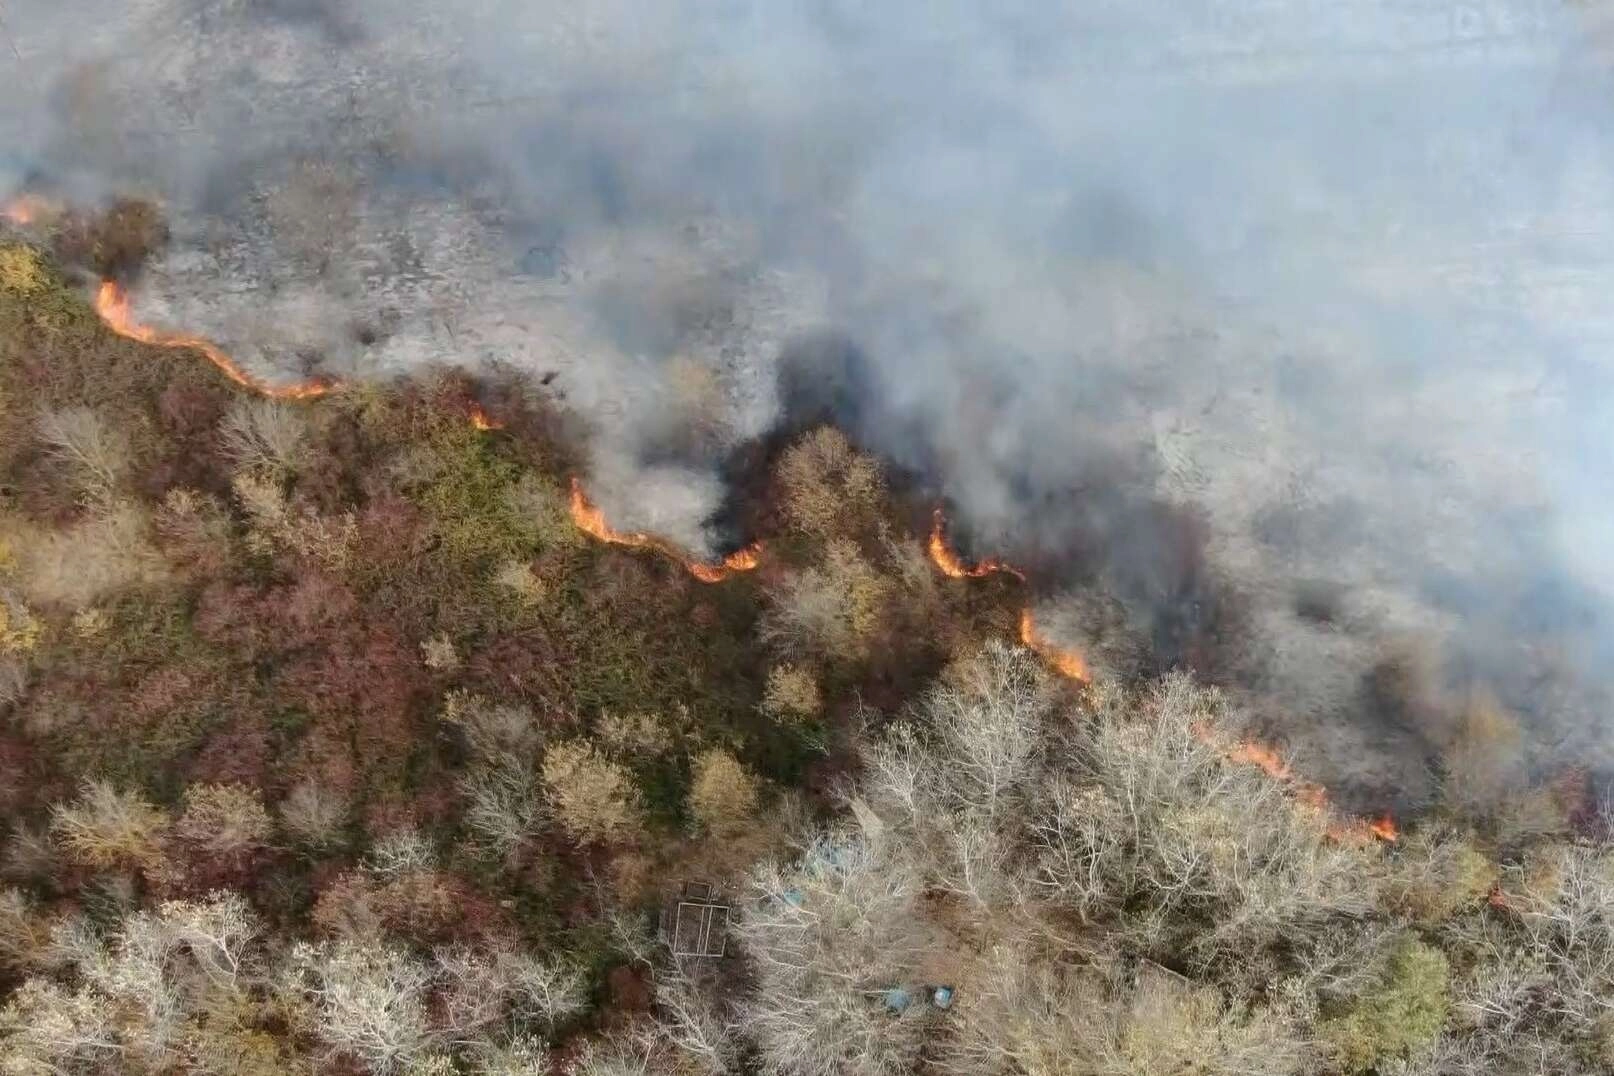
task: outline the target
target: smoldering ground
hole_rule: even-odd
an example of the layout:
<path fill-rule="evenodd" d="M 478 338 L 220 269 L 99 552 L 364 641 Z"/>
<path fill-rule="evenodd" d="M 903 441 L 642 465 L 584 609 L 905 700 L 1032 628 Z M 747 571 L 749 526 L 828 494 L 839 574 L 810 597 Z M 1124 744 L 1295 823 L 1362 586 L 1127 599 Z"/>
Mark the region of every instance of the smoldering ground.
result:
<path fill-rule="evenodd" d="M 0 185 L 86 200 L 145 193 L 164 204 L 175 235 L 134 287 L 142 318 L 215 337 L 256 371 L 363 377 L 434 362 L 504 361 L 547 373 L 597 429 L 595 494 L 615 519 L 701 545 L 722 492 L 716 461 L 779 419 L 778 356 L 822 378 L 823 340 L 842 341 L 856 372 L 834 407 L 862 441 L 933 482 L 969 543 L 1038 564 L 1051 626 L 1080 641 L 1101 630 L 1142 639 L 1156 663 L 1188 662 L 1245 687 L 1313 774 L 1420 796 L 1455 697 L 1481 684 L 1530 717 L 1533 751 L 1606 765 L 1609 741 L 1600 710 L 1608 645 L 1608 359 L 1614 177 L 1604 27 L 1586 6 L 1556 2 L 1112 2 L 709 4 L 206 0 L 9 0 L 0 121 Z"/>

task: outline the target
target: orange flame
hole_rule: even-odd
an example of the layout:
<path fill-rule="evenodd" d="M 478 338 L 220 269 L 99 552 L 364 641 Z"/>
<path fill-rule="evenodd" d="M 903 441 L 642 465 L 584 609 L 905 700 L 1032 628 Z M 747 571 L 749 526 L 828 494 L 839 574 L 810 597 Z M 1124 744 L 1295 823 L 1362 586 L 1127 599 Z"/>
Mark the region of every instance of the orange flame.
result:
<path fill-rule="evenodd" d="M 1025 575 L 1017 569 L 998 558 L 989 558 L 972 567 L 966 565 L 948 545 L 945 536 L 945 515 L 939 506 L 934 510 L 932 528 L 927 545 L 930 558 L 937 568 L 946 576 L 957 579 L 985 577 L 999 572 L 1009 574 L 1025 583 Z"/>
<path fill-rule="evenodd" d="M 218 347 L 202 337 L 164 332 L 137 322 L 133 318 L 127 293 L 117 282 L 106 280 L 100 285 L 94 304 L 96 311 L 111 330 L 118 335 L 151 345 L 168 348 L 183 348 L 197 351 L 234 383 L 270 397 L 285 399 L 311 399 L 326 395 L 337 386 L 328 380 L 316 380 L 288 385 L 273 385 L 246 372 Z"/>
<path fill-rule="evenodd" d="M 1298 779 L 1289 764 L 1274 747 L 1254 740 L 1243 740 L 1225 753 L 1225 757 L 1232 762 L 1253 765 L 1274 779 L 1287 784 L 1296 800 L 1320 812 L 1329 812 L 1331 808 L 1327 792 L 1323 786 Z M 1392 815 L 1385 813 L 1375 818 L 1331 820 L 1325 830 L 1330 839 L 1343 843 L 1368 843 L 1375 839 L 1391 843 L 1399 839 L 1399 829 Z M 1209 742 L 1210 734 L 1202 725 L 1194 728 L 1195 735 Z"/>
<path fill-rule="evenodd" d="M 54 204 L 41 196 L 29 194 L 22 194 L 0 205 L 0 217 L 17 226 L 25 228 L 54 211 Z"/>
<path fill-rule="evenodd" d="M 1272 746 L 1253 740 L 1243 740 L 1225 753 L 1229 761 L 1256 766 L 1272 778 L 1285 784 L 1297 801 L 1325 814 L 1332 810 L 1324 786 L 1299 780 L 1281 754 Z M 997 558 L 989 558 L 972 567 L 966 565 L 946 543 L 944 514 L 939 507 L 934 511 L 932 528 L 927 545 L 929 557 L 938 570 L 951 579 L 978 578 L 998 572 L 1006 572 L 1025 582 L 1025 574 Z M 1020 613 L 1019 636 L 1021 643 L 1047 661 L 1059 675 L 1084 683 L 1090 681 L 1090 670 L 1080 651 L 1060 648 L 1044 637 L 1036 626 L 1030 606 Z M 1376 839 L 1392 843 L 1400 837 L 1395 820 L 1387 813 L 1373 819 L 1330 820 L 1326 832 L 1332 840 L 1362 844 Z M 1213 738 L 1207 728 L 1196 726 L 1193 733 L 1208 742 Z"/>
<path fill-rule="evenodd" d="M 1061 675 L 1070 679 L 1085 683 L 1090 680 L 1090 673 L 1084 657 L 1079 651 L 1061 648 L 1053 644 L 1041 635 L 1034 622 L 1031 610 L 1028 606 L 1021 614 L 1019 624 L 1019 637 L 1022 644 L 1043 658 Z"/>
<path fill-rule="evenodd" d="M 1244 741 L 1232 749 L 1227 756 L 1230 761 L 1254 765 L 1269 776 L 1281 781 L 1287 781 L 1293 779 L 1293 773 L 1288 764 L 1275 749 L 1268 745 L 1253 741 Z"/>
<path fill-rule="evenodd" d="M 330 381 L 318 380 L 285 386 L 274 386 L 242 370 L 226 353 L 204 338 L 160 331 L 133 320 L 126 291 L 112 280 L 102 282 L 94 302 L 97 313 L 114 333 L 153 346 L 194 349 L 238 385 L 274 398 L 311 399 L 326 395 L 337 386 Z M 589 501 L 579 478 L 572 477 L 570 493 L 570 514 L 575 526 L 602 542 L 633 548 L 650 548 L 676 561 L 701 582 L 714 583 L 758 567 L 763 546 L 760 541 L 730 554 L 716 566 L 692 559 L 666 540 L 641 532 L 619 532 L 610 526 L 603 511 Z M 1327 792 L 1322 786 L 1296 780 L 1291 769 L 1275 749 L 1255 741 L 1243 741 L 1226 754 L 1231 761 L 1255 765 L 1273 778 L 1289 784 L 1296 799 L 1319 810 L 1329 810 Z M 939 571 L 951 578 L 979 578 L 1002 571 L 1024 582 L 1025 574 L 997 558 L 990 558 L 973 567 L 966 566 L 946 544 L 944 514 L 936 509 L 927 551 Z M 1046 639 L 1036 626 L 1029 606 L 1019 616 L 1019 641 L 1048 662 L 1060 675 L 1085 683 L 1091 678 L 1087 663 L 1079 651 L 1060 648 Z M 1335 840 L 1398 840 L 1400 830 L 1388 813 L 1374 819 L 1331 823 L 1327 833 Z M 43 200 L 26 196 L 0 208 L 0 216 L 24 225 L 49 206 Z M 478 430 L 499 429 L 502 425 L 473 403 L 469 418 Z M 1489 897 L 1493 906 L 1505 906 L 1506 900 L 1498 887 Z M 1208 732 L 1196 729 L 1196 733 L 1209 739 Z"/>
<path fill-rule="evenodd" d="M 679 563 L 696 579 L 705 583 L 718 583 L 735 574 L 754 570 L 759 564 L 763 546 L 760 541 L 730 554 L 717 564 L 709 564 L 689 557 L 671 543 L 659 537 L 641 532 L 621 532 L 611 527 L 602 510 L 589 501 L 580 479 L 572 477 L 570 493 L 570 513 L 573 523 L 587 534 L 605 543 L 633 548 L 646 548 L 654 550 Z"/>

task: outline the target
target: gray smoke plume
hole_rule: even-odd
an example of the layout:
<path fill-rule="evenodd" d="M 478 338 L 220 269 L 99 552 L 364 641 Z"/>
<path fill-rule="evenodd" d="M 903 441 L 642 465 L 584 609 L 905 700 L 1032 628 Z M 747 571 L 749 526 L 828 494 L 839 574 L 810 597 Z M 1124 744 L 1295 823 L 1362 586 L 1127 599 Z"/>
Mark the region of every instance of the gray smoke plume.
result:
<path fill-rule="evenodd" d="M 797 377 L 825 377 L 824 350 L 855 366 L 857 436 L 932 480 L 975 545 L 1025 557 L 1071 588 L 1048 619 L 1076 640 L 1094 631 L 1085 594 L 1105 592 L 1162 663 L 1193 662 L 1248 689 L 1312 772 L 1417 797 L 1427 786 L 1424 750 L 1440 739 L 1383 686 L 1394 656 L 1427 652 L 1443 689 L 1483 683 L 1531 718 L 1540 752 L 1607 766 L 1611 744 L 1603 718 L 1613 528 L 1608 457 L 1614 151 L 1606 20 L 1571 0 L 927 2 L 417 0 L 9 0 L 0 52 L 0 190 L 29 187 L 83 200 L 143 192 L 164 203 L 176 236 L 134 291 L 142 318 L 213 336 L 258 371 L 365 377 L 433 362 L 504 361 L 547 374 L 599 431 L 595 494 L 615 519 L 699 545 L 723 491 L 712 466 L 721 450 L 776 421 L 779 355 L 806 354 Z"/>

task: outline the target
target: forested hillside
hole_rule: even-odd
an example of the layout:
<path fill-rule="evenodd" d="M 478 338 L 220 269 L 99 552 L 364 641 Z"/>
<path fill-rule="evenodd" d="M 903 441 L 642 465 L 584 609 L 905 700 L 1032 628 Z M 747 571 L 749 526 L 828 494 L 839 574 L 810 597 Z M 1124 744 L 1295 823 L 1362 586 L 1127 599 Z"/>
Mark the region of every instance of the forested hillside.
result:
<path fill-rule="evenodd" d="M 114 335 L 55 257 L 17 243 L 0 248 L 0 1073 L 446 1073 L 1125 1074 L 1602 1072 L 1614 1070 L 1614 854 L 1571 778 L 1495 808 L 1482 756 L 1447 774 L 1443 799 L 1399 833 L 1342 815 L 1254 735 L 1238 705 L 1182 672 L 1139 678 L 1122 634 L 1076 659 L 1032 626 L 1033 597 L 1013 571 L 968 571 L 933 530 L 931 511 L 835 429 L 816 428 L 754 451 L 740 556 L 727 563 L 612 529 L 588 498 L 587 432 L 543 386 L 508 371 L 443 371 L 283 401 L 239 384 L 193 349 L 154 346 Z M 724 957 L 674 957 L 662 919 L 687 881 L 713 885 L 734 917 Z M 1463 718 L 1472 755 L 1516 733 L 1508 714 L 1477 698 Z M 105 235 L 81 259 L 115 272 L 118 249 Z"/>

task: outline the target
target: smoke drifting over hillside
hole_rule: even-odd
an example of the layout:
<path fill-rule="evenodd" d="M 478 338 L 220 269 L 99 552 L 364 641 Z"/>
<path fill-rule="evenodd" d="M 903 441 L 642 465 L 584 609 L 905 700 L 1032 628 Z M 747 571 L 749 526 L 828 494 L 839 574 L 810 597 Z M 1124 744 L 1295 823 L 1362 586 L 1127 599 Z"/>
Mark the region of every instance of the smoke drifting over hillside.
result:
<path fill-rule="evenodd" d="M 1614 129 L 1601 29 L 1580 5 L 1540 2 L 1303 4 L 1298 2 L 723 3 L 333 0 L 99 0 L 64 6 L 11 0 L 0 117 L 0 186 L 88 200 L 141 192 L 166 205 L 175 241 L 132 288 L 141 318 L 215 338 L 255 372 L 363 377 L 434 362 L 503 361 L 544 373 L 599 430 L 596 494 L 615 522 L 697 544 L 722 492 L 715 467 L 723 449 L 777 421 L 780 354 L 796 387 L 842 381 L 839 415 L 860 439 L 932 480 L 977 548 L 1021 557 L 1076 595 L 1048 621 L 1076 641 L 1119 616 L 1163 663 L 1191 662 L 1248 687 L 1312 773 L 1419 794 L 1442 729 L 1418 721 L 1386 657 L 1423 649 L 1446 690 L 1484 684 L 1530 716 L 1541 750 L 1605 764 L 1609 741 L 1598 707 L 1608 651 L 1610 386 Z"/>

